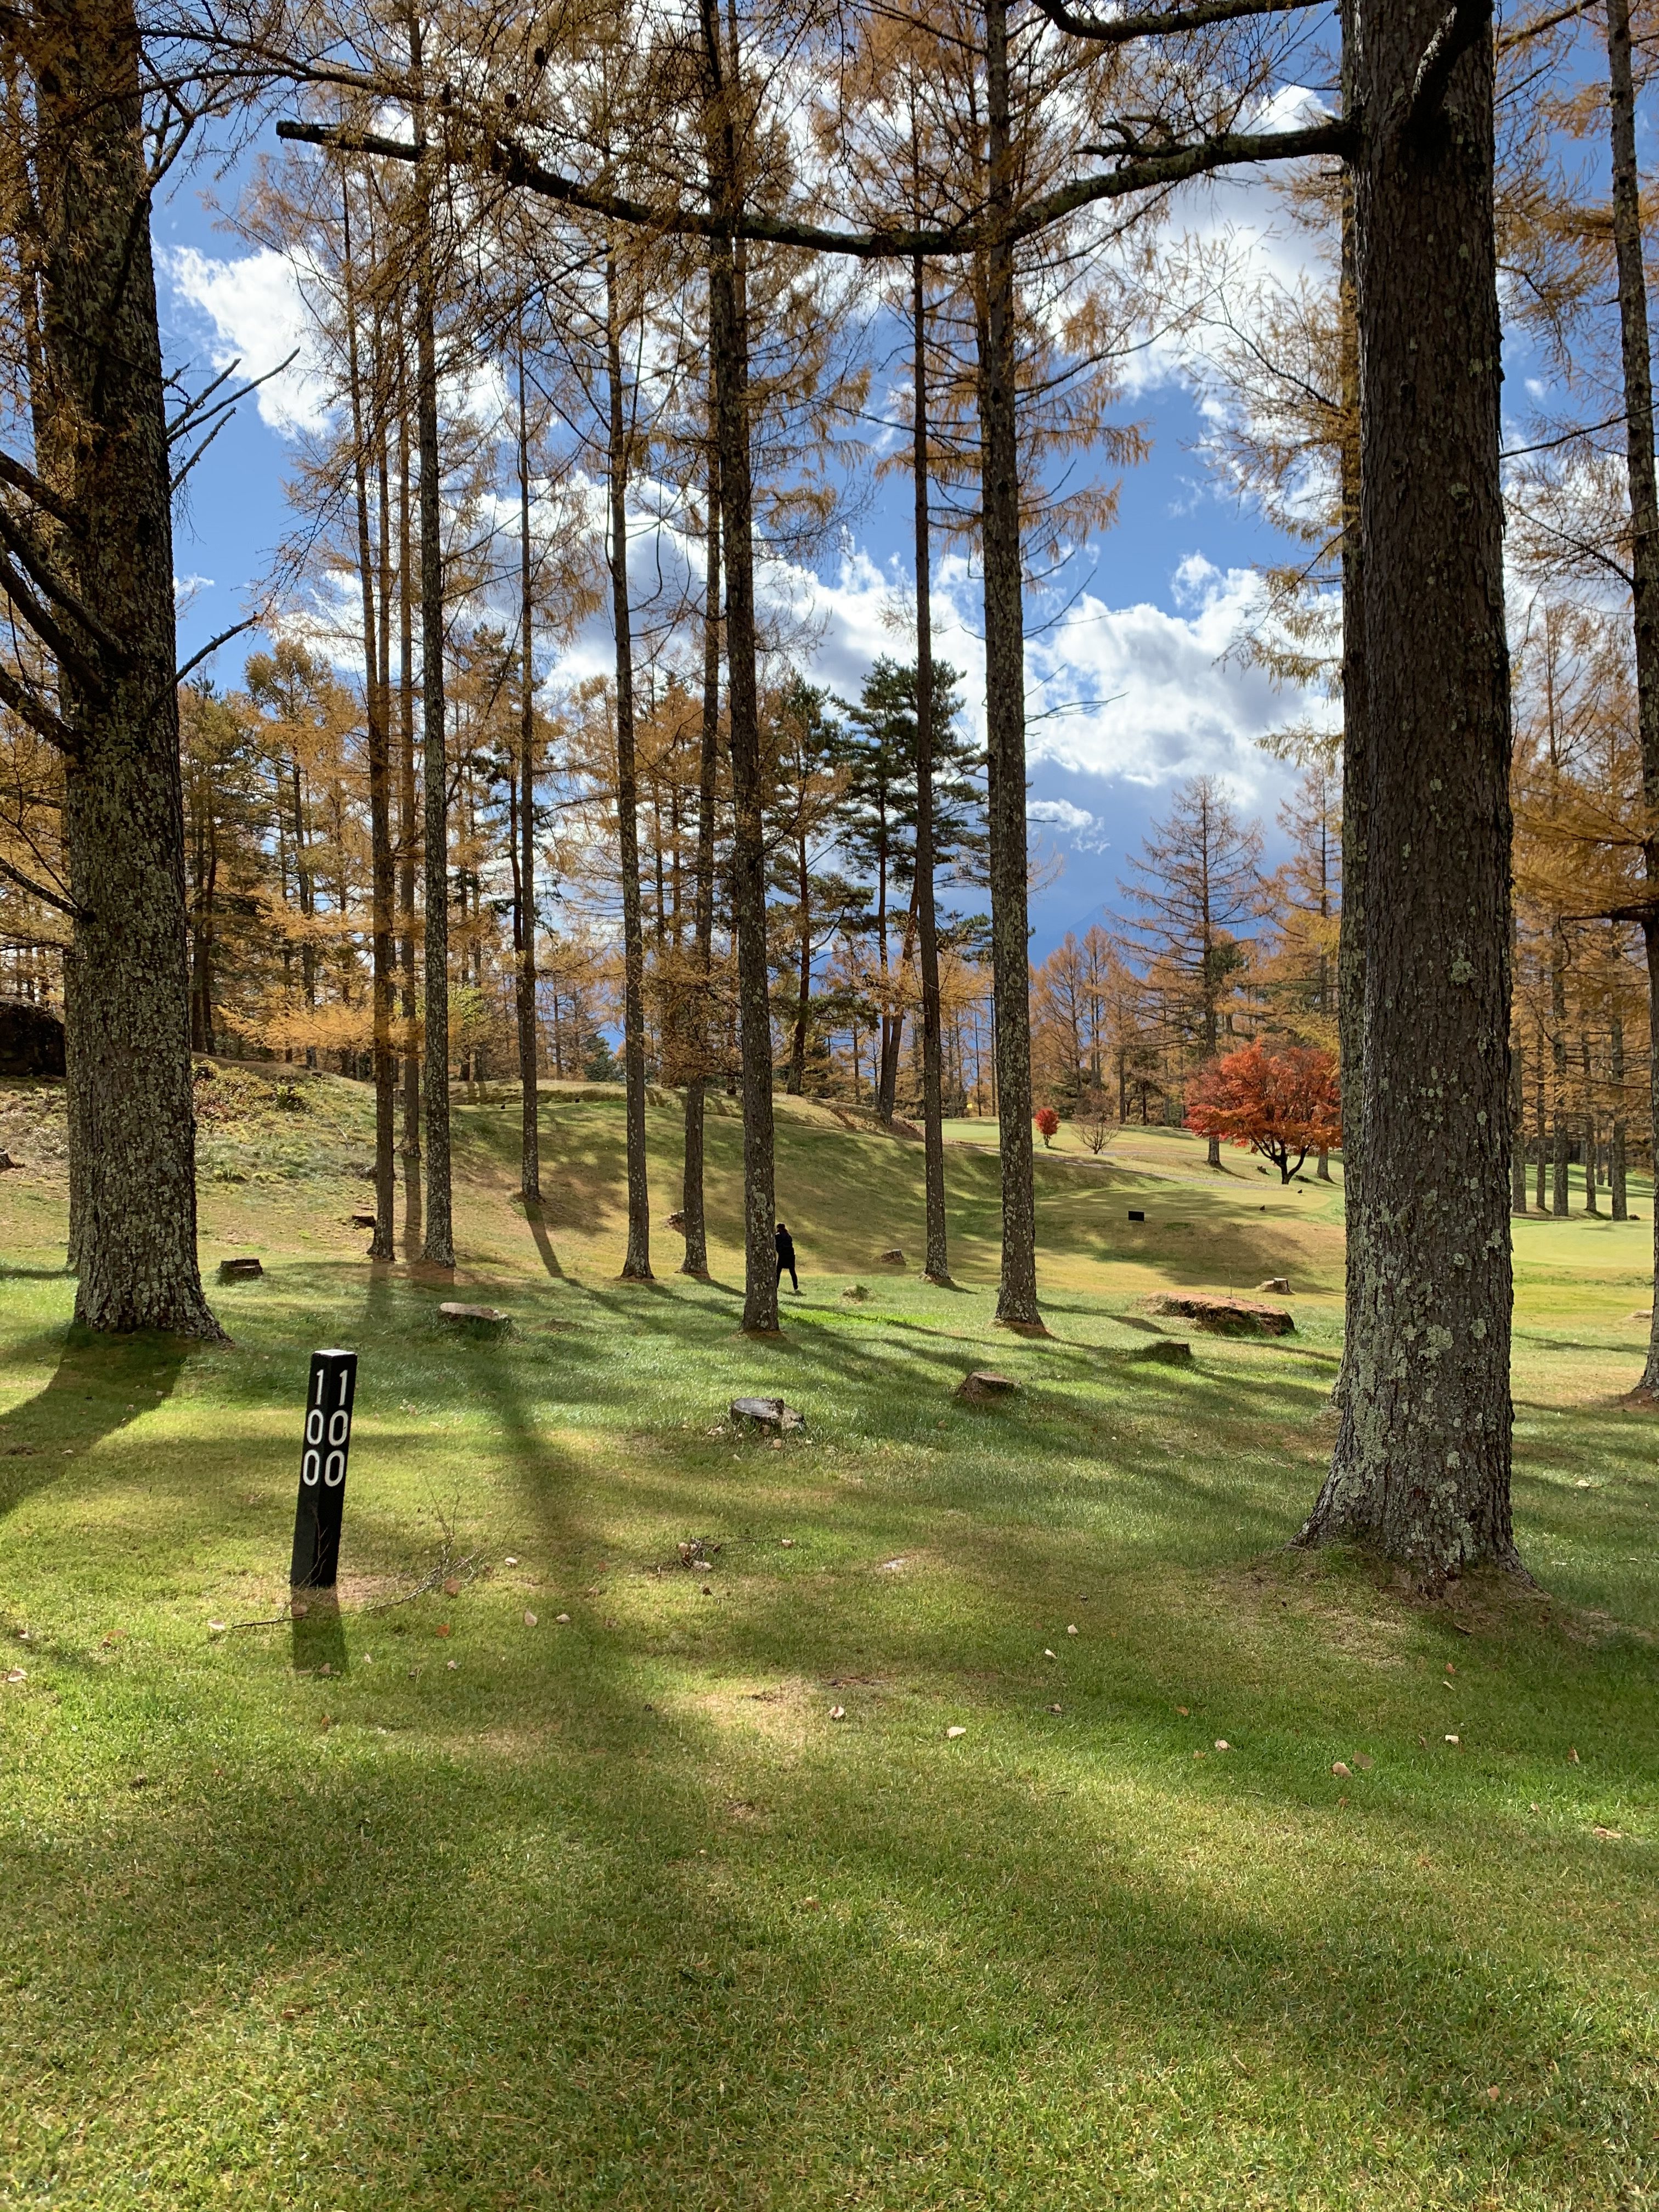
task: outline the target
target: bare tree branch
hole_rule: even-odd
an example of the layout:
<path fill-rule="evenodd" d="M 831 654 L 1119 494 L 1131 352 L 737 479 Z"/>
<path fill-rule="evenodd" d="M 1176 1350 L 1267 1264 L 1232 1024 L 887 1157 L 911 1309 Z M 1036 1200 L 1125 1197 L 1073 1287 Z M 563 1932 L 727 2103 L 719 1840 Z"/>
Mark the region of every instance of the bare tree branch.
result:
<path fill-rule="evenodd" d="M 854 233 L 740 209 L 728 217 L 682 206 L 656 206 L 580 183 L 545 168 L 514 143 L 486 133 L 471 147 L 452 137 L 441 152 L 447 163 L 476 168 L 574 210 L 657 233 L 714 239 L 738 238 L 870 260 L 954 256 L 969 253 L 988 242 L 989 230 L 981 219 L 939 228 L 883 228 Z M 1030 204 L 1011 227 L 1015 241 L 1035 235 L 1060 219 L 1087 206 L 1179 183 L 1225 167 L 1332 153 L 1346 156 L 1355 143 L 1356 125 L 1349 119 L 1334 119 L 1297 130 L 1266 133 L 1224 132 L 1180 147 L 1124 160 L 1115 168 L 1060 186 Z M 413 144 L 370 133 L 282 118 L 276 126 L 279 138 L 340 153 L 414 163 L 418 151 Z"/>
<path fill-rule="evenodd" d="M 1143 37 L 1170 36 L 1194 32 L 1219 23 L 1310 9 L 1328 4 L 1328 0 L 1192 0 L 1192 4 L 1126 14 L 1109 18 L 1075 11 L 1061 0 L 1036 0 L 1036 6 L 1055 26 L 1072 35 L 1109 45 L 1121 45 Z"/>

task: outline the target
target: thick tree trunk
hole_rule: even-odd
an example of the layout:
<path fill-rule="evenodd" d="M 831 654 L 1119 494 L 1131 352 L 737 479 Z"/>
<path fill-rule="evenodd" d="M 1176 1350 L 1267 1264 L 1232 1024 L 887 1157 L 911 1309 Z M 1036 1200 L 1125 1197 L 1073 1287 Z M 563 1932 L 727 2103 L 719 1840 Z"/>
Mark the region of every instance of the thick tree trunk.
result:
<path fill-rule="evenodd" d="M 709 254 L 710 351 L 714 386 L 726 589 L 726 629 L 733 814 L 732 892 L 737 950 L 744 1145 L 745 1288 L 743 1328 L 749 1333 L 774 1334 L 778 1327 L 775 1267 L 773 1074 L 753 571 L 751 471 L 749 429 L 746 312 L 732 240 L 714 240 Z M 726 85 L 714 0 L 702 0 L 705 51 L 711 82 L 711 162 L 716 211 L 726 218 L 735 215 L 738 198 L 734 87 Z"/>
<path fill-rule="evenodd" d="M 629 467 L 614 255 L 606 253 L 610 564 L 615 647 L 618 852 L 623 905 L 624 978 L 624 1056 L 628 1226 L 623 1280 L 653 1280 L 649 1255 L 649 1209 L 645 1112 L 644 962 L 637 830 L 638 811 L 631 623 L 628 568 L 626 500 Z"/>
<path fill-rule="evenodd" d="M 1016 386 L 1015 252 L 1007 234 L 1013 215 L 1014 171 L 1011 143 L 1006 0 L 985 0 L 991 240 L 984 254 L 985 300 L 979 368 L 988 728 L 989 866 L 1002 1215 L 1001 1274 L 996 1317 L 1003 1324 L 1029 1331 L 1042 1327 L 1037 1302 L 1031 1108 L 1023 592 Z"/>
<path fill-rule="evenodd" d="M 1365 925 L 1370 781 L 1361 496 L 1360 408 L 1354 168 L 1345 163 L 1341 181 L 1339 328 L 1343 431 L 1339 459 L 1342 529 L 1342 899 L 1337 951 L 1339 1059 L 1342 1109 L 1345 1243 L 1345 1334 L 1342 1362 L 1334 1395 L 1340 1417 L 1336 1460 L 1344 1462 L 1353 1451 L 1347 1386 L 1354 1366 L 1349 1350 L 1358 1331 L 1367 1249 L 1364 1211 L 1363 1110 L 1365 1047 Z M 1343 0 L 1342 89 L 1344 112 L 1354 112 L 1352 0 Z"/>
<path fill-rule="evenodd" d="M 448 805 L 445 690 L 444 559 L 442 551 L 431 179 L 422 172 L 416 258 L 416 390 L 420 531 L 425 927 L 423 1079 L 426 1262 L 441 1268 L 453 1267 L 449 1082 L 448 963 Z M 418 16 L 410 15 L 412 60 L 417 83 L 420 71 Z M 417 111 L 417 137 L 424 145 L 424 124 Z"/>
<path fill-rule="evenodd" d="M 1509 1219 L 1510 701 L 1503 586 L 1499 422 L 1500 340 L 1493 231 L 1493 52 L 1481 27 L 1441 73 L 1430 50 L 1444 34 L 1440 0 L 1357 0 L 1358 109 L 1366 119 L 1356 204 L 1362 400 L 1362 536 L 1369 714 L 1365 1036 L 1363 1144 L 1366 1254 L 1348 1346 L 1350 1375 L 1337 1453 L 1304 1540 L 1357 1540 L 1409 1565 L 1430 1584 L 1483 1559 L 1517 1565 L 1510 1520 L 1510 1268 Z"/>
<path fill-rule="evenodd" d="M 925 264 L 918 256 L 912 266 L 914 378 L 912 471 L 915 504 L 915 556 L 917 602 L 917 721 L 916 903 L 921 977 L 923 1109 L 925 1153 L 925 1277 L 934 1283 L 950 1284 L 944 1167 L 941 1011 L 937 922 L 933 811 L 933 663 L 931 629 L 931 555 Z"/>
<path fill-rule="evenodd" d="M 1613 224 L 1618 278 L 1632 531 L 1633 626 L 1644 798 L 1650 823 L 1659 823 L 1659 474 L 1656 471 L 1651 356 L 1636 142 L 1636 123 L 1628 0 L 1606 0 L 1609 67 Z M 1650 992 L 1650 1115 L 1656 1172 L 1659 1174 L 1659 912 L 1643 922 Z M 1641 1388 L 1659 1393 L 1659 1298 L 1657 1294 Z M 1659 902 L 1659 833 L 1644 841 L 1644 876 L 1649 900 Z M 1659 1194 L 1652 1211 L 1654 1280 L 1659 1294 Z"/>
<path fill-rule="evenodd" d="M 64 969 L 77 1322 L 98 1331 L 161 1330 L 213 1340 L 222 1334 L 203 1294 L 198 1264 L 168 449 L 155 300 L 138 67 L 140 36 L 131 6 L 120 0 L 73 0 L 18 26 L 34 103 L 40 292 L 39 390 L 31 390 L 40 471 L 74 521 L 52 544 L 64 580 L 115 647 L 98 650 L 96 665 L 58 657 L 58 706 L 75 741 L 64 761 L 64 831 L 75 919 Z"/>
<path fill-rule="evenodd" d="M 704 1139 L 706 1089 L 711 1037 L 708 1000 L 711 982 L 714 887 L 715 811 L 718 763 L 721 550 L 719 461 L 714 438 L 714 399 L 711 388 L 703 649 L 704 656 L 695 878 L 696 997 L 689 1028 L 694 1059 L 685 1092 L 682 1195 L 684 1250 L 682 1272 L 702 1280 L 708 1277 L 708 1261 L 704 1195 Z"/>
<path fill-rule="evenodd" d="M 517 967 L 515 992 L 521 1103 L 520 1196 L 527 1209 L 540 1204 L 538 1098 L 539 1048 L 537 1012 L 535 845 L 535 725 L 534 600 L 532 556 L 530 471 L 524 333 L 520 328 L 518 359 L 518 468 L 520 489 L 520 705 L 518 774 L 519 841 L 515 908 Z"/>

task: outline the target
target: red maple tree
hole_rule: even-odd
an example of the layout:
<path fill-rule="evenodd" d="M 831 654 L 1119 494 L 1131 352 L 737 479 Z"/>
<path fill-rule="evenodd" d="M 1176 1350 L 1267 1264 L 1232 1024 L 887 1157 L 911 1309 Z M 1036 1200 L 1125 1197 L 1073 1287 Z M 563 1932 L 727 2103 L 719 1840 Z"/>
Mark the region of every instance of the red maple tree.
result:
<path fill-rule="evenodd" d="M 1259 1152 L 1279 1168 L 1282 1182 L 1288 1184 L 1310 1152 L 1331 1150 L 1341 1143 L 1340 1098 L 1337 1065 L 1333 1054 L 1315 1048 L 1291 1047 L 1271 1052 L 1258 1041 L 1220 1057 L 1200 1069 L 1188 1089 L 1186 1126 L 1199 1133 L 1220 1138 Z"/>
<path fill-rule="evenodd" d="M 1056 1110 L 1050 1107 L 1045 1106 L 1039 1109 L 1034 1116 L 1034 1121 L 1046 1148 L 1049 1147 L 1060 1127 L 1060 1118 Z"/>

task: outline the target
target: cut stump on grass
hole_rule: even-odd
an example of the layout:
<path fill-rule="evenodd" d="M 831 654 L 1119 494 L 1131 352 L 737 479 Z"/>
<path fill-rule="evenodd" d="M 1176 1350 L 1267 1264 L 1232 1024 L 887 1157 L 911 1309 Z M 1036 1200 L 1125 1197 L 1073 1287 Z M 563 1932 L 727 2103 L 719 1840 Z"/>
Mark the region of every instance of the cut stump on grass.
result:
<path fill-rule="evenodd" d="M 1291 1281 L 1285 1277 L 1275 1277 L 1267 1279 L 1257 1286 L 1259 1291 L 1285 1296 L 1292 1295 Z"/>
<path fill-rule="evenodd" d="M 968 1375 L 953 1395 L 958 1399 L 971 1402 L 983 1402 L 999 1401 L 1018 1394 L 1021 1387 L 1015 1380 L 991 1370 L 975 1370 Z"/>
<path fill-rule="evenodd" d="M 511 1317 L 506 1311 L 489 1306 L 444 1301 L 438 1309 L 441 1319 L 449 1326 L 464 1333 L 490 1338 L 500 1338 L 511 1329 Z"/>
<path fill-rule="evenodd" d="M 895 1247 L 884 1250 L 877 1255 L 878 1264 L 902 1267 L 905 1262 L 905 1255 L 902 1249 Z"/>
<path fill-rule="evenodd" d="M 789 1407 L 781 1397 L 743 1397 L 731 1402 L 728 1413 L 733 1424 L 763 1430 L 773 1430 L 781 1434 L 799 1431 L 805 1427 L 805 1417 L 799 1410 Z"/>
<path fill-rule="evenodd" d="M 1183 1340 L 1166 1339 L 1133 1348 L 1124 1356 L 1131 1363 L 1177 1365 L 1192 1364 L 1193 1356 L 1191 1345 Z"/>
<path fill-rule="evenodd" d="M 1254 1301 L 1196 1292 L 1158 1293 L 1143 1301 L 1143 1310 L 1151 1314 L 1181 1319 L 1213 1334 L 1237 1336 L 1283 1336 L 1295 1333 L 1295 1325 L 1290 1312 Z"/>
<path fill-rule="evenodd" d="M 263 1274 L 262 1263 L 257 1256 L 227 1258 L 219 1263 L 217 1273 L 219 1281 L 226 1283 L 260 1279 Z"/>

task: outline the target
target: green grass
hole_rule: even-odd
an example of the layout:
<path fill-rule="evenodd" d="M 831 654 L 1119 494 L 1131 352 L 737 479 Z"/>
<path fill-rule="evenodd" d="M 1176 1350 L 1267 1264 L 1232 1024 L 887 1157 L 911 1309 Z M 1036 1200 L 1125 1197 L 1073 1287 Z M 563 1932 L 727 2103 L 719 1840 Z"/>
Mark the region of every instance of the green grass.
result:
<path fill-rule="evenodd" d="M 620 1285 L 620 1105 L 572 1091 L 546 1102 L 547 1218 L 516 1208 L 516 1111 L 459 1105 L 460 1290 L 366 1265 L 350 1223 L 368 1102 L 330 1082 L 294 1113 L 248 1094 L 215 1130 L 203 1255 L 259 1250 L 267 1279 L 216 1292 L 229 1347 L 76 1341 L 49 1104 L 15 1086 L 0 1138 L 30 1164 L 0 1182 L 0 1643 L 4 1755 L 0 2203 L 8 2206 L 668 2207 L 1644 2207 L 1659 2203 L 1655 2001 L 1659 1807 L 1653 1419 L 1618 1403 L 1638 1372 L 1650 1224 L 1529 1220 L 1518 1230 L 1516 1522 L 1539 1592 L 1473 1583 L 1434 1607 L 1348 1559 L 1307 1561 L 1281 1548 L 1318 1486 L 1340 1333 L 1340 1187 L 1279 1188 L 1236 1153 L 1219 1178 L 1178 1133 L 1128 1132 L 1099 1164 L 1073 1150 L 1038 1159 L 1047 1342 L 994 1330 L 997 1166 L 975 1124 L 950 1156 L 957 1291 L 876 1263 L 887 1244 L 921 1250 L 920 1152 L 791 1103 L 781 1115 L 779 1195 L 805 1269 L 780 1345 L 738 1337 L 738 1122 L 711 1123 L 716 1285 Z M 283 1606 L 307 1352 L 328 1342 L 362 1355 L 338 1616 L 270 1622 Z M 1197 1340 L 1190 1370 L 1127 1358 L 1156 1332 L 1136 1301 L 1166 1282 L 1245 1288 L 1281 1272 L 1295 1282 L 1297 1335 L 1282 1344 Z M 782 1450 L 728 1432 L 727 1400 L 782 1390 L 809 1419 Z M 452 1340 L 434 1307 L 457 1293 L 507 1306 L 517 1326 L 501 1345 Z M 651 1114 L 657 1216 L 676 1202 L 674 1111 Z M 951 1393 L 982 1363 L 1022 1382 L 1012 1403 L 975 1408 Z M 692 1538 L 721 1547 L 707 1571 L 680 1564 Z"/>

